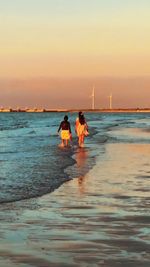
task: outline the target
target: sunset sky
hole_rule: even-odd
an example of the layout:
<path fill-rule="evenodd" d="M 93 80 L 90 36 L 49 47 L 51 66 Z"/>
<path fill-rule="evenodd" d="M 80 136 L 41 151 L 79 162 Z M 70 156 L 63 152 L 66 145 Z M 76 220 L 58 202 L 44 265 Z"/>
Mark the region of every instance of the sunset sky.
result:
<path fill-rule="evenodd" d="M 0 57 L 1 61 L 0 68 L 0 106 L 20 106 L 24 107 L 29 106 L 34 106 L 56 108 L 86 108 L 91 107 L 91 101 L 90 96 L 93 84 L 95 85 L 96 95 L 96 107 L 108 107 L 108 95 L 113 92 L 113 103 L 114 107 L 150 107 L 150 1 L 146 0 L 30 0 L 0 0 Z"/>

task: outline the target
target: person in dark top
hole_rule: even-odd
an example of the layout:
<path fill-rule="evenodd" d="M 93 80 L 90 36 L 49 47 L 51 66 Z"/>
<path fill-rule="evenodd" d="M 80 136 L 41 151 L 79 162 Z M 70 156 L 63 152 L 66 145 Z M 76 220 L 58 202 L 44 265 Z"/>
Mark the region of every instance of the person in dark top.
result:
<path fill-rule="evenodd" d="M 61 136 L 62 142 L 60 146 L 65 147 L 63 146 L 68 146 L 69 142 L 69 140 L 73 139 L 72 138 L 71 129 L 70 122 L 68 120 L 68 116 L 66 115 L 65 114 L 64 119 L 60 124 L 59 128 L 58 129 L 58 134 L 61 129 Z"/>

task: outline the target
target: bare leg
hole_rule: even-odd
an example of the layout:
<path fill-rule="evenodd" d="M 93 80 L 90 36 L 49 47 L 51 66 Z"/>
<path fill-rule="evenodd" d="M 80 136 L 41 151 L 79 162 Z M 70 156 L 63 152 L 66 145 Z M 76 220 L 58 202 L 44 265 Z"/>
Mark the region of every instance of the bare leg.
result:
<path fill-rule="evenodd" d="M 62 143 L 59 145 L 62 147 L 64 147 L 64 140 L 62 138 Z"/>
<path fill-rule="evenodd" d="M 84 145 L 84 135 L 82 135 L 81 138 L 81 147 L 85 146 Z"/>
<path fill-rule="evenodd" d="M 78 143 L 80 147 L 80 135 L 78 138 Z"/>
<path fill-rule="evenodd" d="M 79 136 L 79 142 L 78 140 L 79 146 L 80 148 L 82 145 L 82 136 Z"/>
<path fill-rule="evenodd" d="M 67 139 L 65 140 L 66 146 L 68 146 L 68 140 Z"/>

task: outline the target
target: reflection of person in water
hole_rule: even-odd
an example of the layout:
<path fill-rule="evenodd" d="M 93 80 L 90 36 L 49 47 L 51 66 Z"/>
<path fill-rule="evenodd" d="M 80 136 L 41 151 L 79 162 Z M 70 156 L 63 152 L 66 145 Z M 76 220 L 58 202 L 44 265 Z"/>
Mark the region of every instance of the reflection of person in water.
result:
<path fill-rule="evenodd" d="M 86 122 L 85 118 L 82 112 L 79 112 L 79 116 L 76 120 L 75 127 L 75 131 L 78 137 L 78 139 L 79 147 L 83 147 L 84 145 L 84 141 L 85 135 L 86 137 L 89 133 L 88 132 L 88 126 Z"/>
<path fill-rule="evenodd" d="M 61 145 L 62 147 L 67 146 L 68 146 L 69 140 L 71 140 L 72 137 L 71 132 L 70 122 L 68 121 L 68 117 L 69 116 L 65 115 L 64 119 L 60 124 L 58 131 L 58 134 L 61 129 L 61 137 L 62 141 Z"/>
<path fill-rule="evenodd" d="M 77 163 L 77 166 L 80 176 L 79 176 L 77 181 L 78 183 L 80 193 L 84 193 L 85 189 L 85 171 L 87 162 L 88 152 L 85 148 L 81 149 L 78 149 L 76 155 L 75 159 Z"/>

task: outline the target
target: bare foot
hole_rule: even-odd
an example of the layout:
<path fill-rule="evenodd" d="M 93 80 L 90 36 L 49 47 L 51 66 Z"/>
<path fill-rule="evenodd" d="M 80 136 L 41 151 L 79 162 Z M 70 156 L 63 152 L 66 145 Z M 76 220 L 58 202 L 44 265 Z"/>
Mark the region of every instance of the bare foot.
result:
<path fill-rule="evenodd" d="M 84 146 L 84 144 L 80 144 L 79 147 L 83 148 Z"/>
<path fill-rule="evenodd" d="M 61 147 L 64 147 L 64 144 L 62 143 L 57 146 Z"/>

